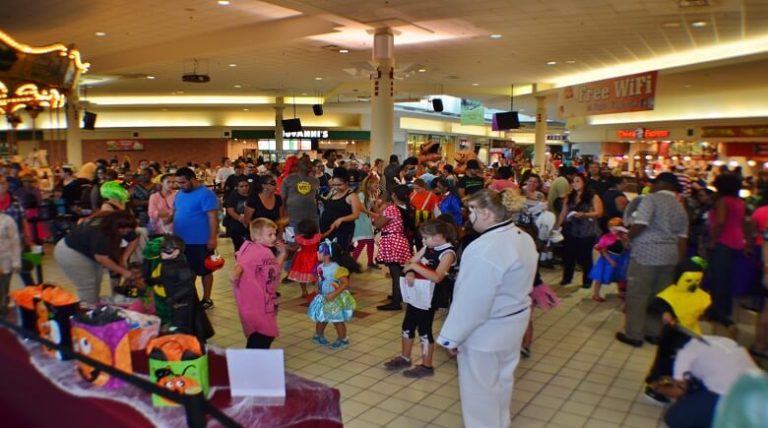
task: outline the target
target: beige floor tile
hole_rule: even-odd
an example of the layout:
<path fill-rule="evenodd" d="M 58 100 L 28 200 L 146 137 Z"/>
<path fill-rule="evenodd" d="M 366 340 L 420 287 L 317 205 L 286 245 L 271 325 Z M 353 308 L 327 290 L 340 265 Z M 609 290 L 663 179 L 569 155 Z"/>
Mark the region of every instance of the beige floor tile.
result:
<path fill-rule="evenodd" d="M 462 428 L 464 427 L 462 418 L 461 417 L 451 413 L 443 413 L 438 416 L 430 422 L 432 425 L 445 428 Z"/>
<path fill-rule="evenodd" d="M 344 425 L 345 428 L 379 428 L 383 425 L 377 423 L 373 423 L 360 419 L 354 419 L 349 422 L 345 422 Z"/>
<path fill-rule="evenodd" d="M 587 421 L 587 417 L 575 414 L 563 412 L 558 412 L 551 420 L 549 425 L 556 424 L 560 426 L 571 428 L 578 428 L 583 426 Z"/>
<path fill-rule="evenodd" d="M 589 392 L 576 390 L 569 398 L 569 401 L 579 403 L 583 403 L 590 404 L 594 406 L 601 400 L 602 396 L 601 394 L 597 394 Z"/>
<path fill-rule="evenodd" d="M 624 426 L 632 428 L 641 428 L 652 427 L 656 426 L 659 422 L 658 418 L 652 418 L 631 414 L 630 414 L 624 419 L 623 424 Z"/>
<path fill-rule="evenodd" d="M 540 395 L 544 395 L 558 398 L 562 400 L 566 399 L 573 393 L 572 389 L 559 386 L 555 385 L 548 385 L 541 390 Z"/>
<path fill-rule="evenodd" d="M 421 428 L 427 425 L 425 422 L 418 419 L 411 418 L 404 416 L 399 416 L 393 420 L 386 425 L 386 427 L 397 428 Z"/>
<path fill-rule="evenodd" d="M 399 416 L 398 414 L 375 407 L 372 407 L 360 414 L 356 419 L 360 419 L 367 422 L 377 424 L 377 426 L 384 426 L 390 422 L 394 419 Z"/>
<path fill-rule="evenodd" d="M 625 413 L 627 413 L 632 406 L 633 402 L 628 400 L 606 396 L 601 401 L 598 406 L 605 408 Z"/>
<path fill-rule="evenodd" d="M 440 410 L 432 407 L 426 406 L 416 405 L 404 412 L 405 416 L 423 421 L 426 423 L 434 419 L 438 416 L 444 412 Z"/>
<path fill-rule="evenodd" d="M 591 403 L 581 403 L 573 401 L 569 401 L 564 403 L 560 410 L 564 412 L 575 414 L 580 416 L 589 417 L 595 409 L 595 404 Z"/>
<path fill-rule="evenodd" d="M 553 409 L 537 405 L 531 402 L 520 412 L 520 415 L 531 418 L 546 422 L 550 420 L 554 415 L 557 411 Z"/>
<path fill-rule="evenodd" d="M 414 402 L 407 401 L 400 398 L 390 397 L 378 403 L 377 407 L 393 412 L 397 414 L 403 414 L 405 411 L 414 406 Z"/>
<path fill-rule="evenodd" d="M 356 394 L 354 398 L 355 400 L 369 405 L 370 406 L 374 407 L 388 398 L 387 395 L 375 392 L 371 389 L 367 389 Z"/>
<path fill-rule="evenodd" d="M 611 422 L 616 424 L 620 424 L 627 414 L 624 412 L 613 410 L 602 407 L 597 407 L 593 413 L 592 412 L 591 418 Z"/>
<path fill-rule="evenodd" d="M 364 403 L 359 402 L 352 400 L 346 400 L 341 403 L 341 407 L 342 415 L 344 421 L 349 421 L 370 408 L 370 406 Z"/>
<path fill-rule="evenodd" d="M 589 419 L 583 427 L 586 428 L 615 428 L 620 425 L 616 424 L 618 423 L 603 421 L 604 420 L 593 419 Z"/>
<path fill-rule="evenodd" d="M 558 410 L 562 406 L 564 401 L 562 398 L 546 395 L 542 392 L 531 399 L 528 403 L 556 410 Z"/>
<path fill-rule="evenodd" d="M 546 422 L 539 419 L 528 417 L 523 415 L 519 415 L 512 419 L 512 425 L 516 428 L 544 428 L 547 424 Z"/>

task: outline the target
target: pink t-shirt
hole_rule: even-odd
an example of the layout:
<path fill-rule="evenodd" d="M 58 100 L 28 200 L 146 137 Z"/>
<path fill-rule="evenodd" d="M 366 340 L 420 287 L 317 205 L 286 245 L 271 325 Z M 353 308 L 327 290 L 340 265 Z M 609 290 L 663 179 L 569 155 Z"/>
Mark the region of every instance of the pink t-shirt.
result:
<path fill-rule="evenodd" d="M 757 227 L 757 233 L 755 241 L 756 245 L 760 246 L 764 243 L 764 239 L 763 235 L 765 232 L 768 225 L 768 205 L 756 209 L 752 215 L 752 219 Z"/>
<path fill-rule="evenodd" d="M 150 233 L 173 233 L 173 222 L 165 223 L 159 218 L 159 212 L 162 210 L 168 210 L 173 208 L 176 192 L 172 192 L 169 196 L 164 196 L 159 192 L 151 194 L 148 203 L 148 213 L 150 220 Z"/>
<path fill-rule="evenodd" d="M 270 248 L 247 240 L 236 254 L 237 263 L 243 268 L 243 272 L 233 287 L 234 294 L 243 329 L 246 337 L 256 332 L 266 336 L 278 337 L 276 289 L 280 280 L 280 267 Z"/>
<path fill-rule="evenodd" d="M 726 218 L 717 242 L 722 244 L 732 249 L 741 250 L 745 248 L 745 238 L 743 230 L 743 225 L 745 218 L 745 204 L 740 198 L 731 196 L 724 196 L 722 199 L 726 206 Z M 709 211 L 708 216 L 711 231 L 715 224 L 716 212 L 715 207 Z"/>

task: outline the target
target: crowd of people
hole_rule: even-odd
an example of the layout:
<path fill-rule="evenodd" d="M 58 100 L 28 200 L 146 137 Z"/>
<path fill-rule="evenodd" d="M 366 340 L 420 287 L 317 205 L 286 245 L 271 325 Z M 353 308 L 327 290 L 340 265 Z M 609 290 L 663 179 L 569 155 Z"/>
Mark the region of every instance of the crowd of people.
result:
<path fill-rule="evenodd" d="M 598 163 L 562 165 L 554 172 L 547 168 L 540 174 L 524 161 L 488 166 L 471 157 L 455 165 L 422 154 L 402 160 L 396 155 L 369 163 L 328 151 L 314 161 L 307 154 L 291 155 L 283 162 L 225 158 L 216 169 L 209 164 L 180 166 L 140 160 L 135 167 L 128 160 L 94 161 L 77 168 L 60 167 L 52 179 L 23 164 L 0 164 L 0 238 L 12 244 L 0 246 L 0 310 L 5 311 L 11 274 L 18 273 L 25 285 L 34 284 L 33 269 L 20 256 L 45 243 L 55 243 L 54 259 L 74 285 L 83 306 L 98 306 L 103 269 L 109 270 L 113 287 L 153 273 L 129 268 L 147 258 L 154 241 L 170 247 L 161 254 L 181 253 L 193 276 L 201 279 L 202 293 L 192 306 L 210 310 L 217 244 L 222 233 L 230 239 L 237 256 L 230 277 L 249 348 L 268 348 L 278 333 L 276 309 L 280 282 L 297 282 L 310 302 L 308 317 L 317 324 L 312 342 L 338 350 L 351 345 L 347 326 L 357 305 L 350 291 L 364 286 L 353 279 L 365 250 L 368 270 L 385 269 L 391 280 L 391 294 L 378 311 L 404 311 L 401 352 L 383 365 L 414 379 L 432 375 L 435 342 L 458 357 L 462 408 L 466 426 L 506 426 L 513 375 L 520 358 L 531 356 L 533 340 L 532 305 L 547 308 L 556 304 L 557 297 L 542 280 L 538 270 L 562 263 L 562 288 L 573 284 L 578 266 L 581 271 L 577 286 L 592 289 L 592 300 L 601 304 L 613 282 L 624 302 L 626 323 L 615 339 L 632 347 L 669 342 L 662 327 L 674 325 L 684 309 L 654 306 L 658 296 L 681 276 L 680 267 L 694 257 L 707 262 L 701 277 L 712 303 L 702 312 L 705 318 L 723 326 L 734 340 L 738 332 L 733 320 L 734 296 L 751 295 L 748 308 L 760 312 L 755 344 L 749 349 L 755 358 L 768 358 L 768 314 L 762 270 L 768 222 L 768 179 L 748 180 L 726 167 L 712 168 L 710 181 L 676 167 L 651 179 L 626 177 Z M 431 302 L 419 305 L 404 300 L 403 287 L 413 287 L 417 280 L 425 280 L 433 286 Z M 658 376 L 649 377 L 647 392 L 653 399 L 665 400 Z M 451 308 L 440 333 L 433 332 L 434 313 L 440 308 Z M 422 364 L 413 367 L 412 349 L 418 331 Z M 678 339 L 672 348 L 659 346 L 666 359 L 688 343 Z M 333 324 L 338 338 L 331 343 L 324 335 L 327 323 Z M 744 201 L 739 192 L 747 188 L 757 197 Z M 637 180 L 637 195 L 627 193 L 629 181 Z M 179 330 L 194 330 L 193 326 L 175 325 Z M 482 391 L 499 390 L 491 399 Z"/>

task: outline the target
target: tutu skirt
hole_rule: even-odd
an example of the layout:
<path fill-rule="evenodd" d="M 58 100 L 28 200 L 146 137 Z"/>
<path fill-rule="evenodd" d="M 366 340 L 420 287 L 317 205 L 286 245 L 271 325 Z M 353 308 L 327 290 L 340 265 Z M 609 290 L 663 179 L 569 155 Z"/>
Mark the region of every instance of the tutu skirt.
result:
<path fill-rule="evenodd" d="M 309 305 L 307 312 L 308 317 L 315 322 L 326 322 L 330 323 L 345 322 L 351 320 L 356 306 L 356 301 L 349 292 L 345 290 L 338 295 L 333 301 L 328 301 L 323 294 L 316 295 Z"/>
<path fill-rule="evenodd" d="M 625 252 L 624 254 L 619 255 L 608 253 L 607 256 L 616 263 L 616 268 L 612 267 L 604 257 L 599 257 L 589 274 L 590 279 L 600 282 L 602 284 L 608 284 L 614 282 L 622 282 L 626 281 L 628 265 L 629 265 L 629 253 Z"/>

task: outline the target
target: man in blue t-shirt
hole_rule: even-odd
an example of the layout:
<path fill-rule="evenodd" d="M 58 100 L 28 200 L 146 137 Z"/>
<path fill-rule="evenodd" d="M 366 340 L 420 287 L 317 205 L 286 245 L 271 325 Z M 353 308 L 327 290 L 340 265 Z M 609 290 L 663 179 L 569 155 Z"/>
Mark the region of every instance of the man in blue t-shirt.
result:
<path fill-rule="evenodd" d="M 213 253 L 217 245 L 218 219 L 219 203 L 214 192 L 195 180 L 195 172 L 186 166 L 177 170 L 175 174 L 177 183 L 181 191 L 177 193 L 174 203 L 173 226 L 174 234 L 182 238 L 185 244 L 185 255 L 191 268 L 195 274 L 202 277 L 203 293 L 202 306 L 207 309 L 213 306 L 211 295 L 213 280 L 212 272 L 205 268 L 204 260 Z"/>

